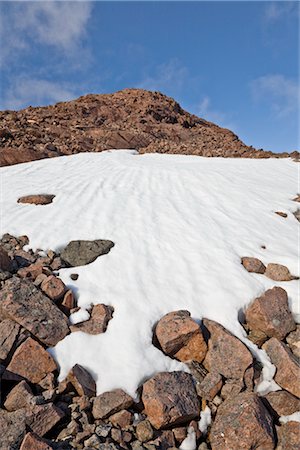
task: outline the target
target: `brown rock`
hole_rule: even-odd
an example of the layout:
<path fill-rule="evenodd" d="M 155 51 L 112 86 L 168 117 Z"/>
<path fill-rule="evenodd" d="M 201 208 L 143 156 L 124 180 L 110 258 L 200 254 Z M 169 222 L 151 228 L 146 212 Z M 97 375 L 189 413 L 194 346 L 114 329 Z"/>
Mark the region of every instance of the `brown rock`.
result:
<path fill-rule="evenodd" d="M 220 394 L 223 399 L 226 399 L 231 398 L 237 395 L 243 390 L 244 386 L 242 380 L 226 380 L 226 381 L 221 390 L 221 394 Z"/>
<path fill-rule="evenodd" d="M 300 410 L 300 400 L 288 392 L 282 390 L 282 391 L 271 392 L 265 396 L 265 398 L 272 409 L 279 416 L 283 416 L 290 415 Z"/>
<path fill-rule="evenodd" d="M 275 381 L 284 389 L 299 398 L 300 396 L 300 366 L 299 362 L 291 352 L 287 346 L 283 343 L 279 341 L 275 338 L 272 338 L 263 345 L 263 349 L 266 351 L 272 362 L 276 367 Z"/>
<path fill-rule="evenodd" d="M 94 335 L 105 332 L 107 328 L 108 323 L 112 318 L 113 308 L 109 306 L 103 304 L 99 304 L 93 306 L 91 314 L 90 319 L 72 326 L 70 328 L 72 332 L 81 331 L 89 334 Z"/>
<path fill-rule="evenodd" d="M 53 346 L 67 335 L 69 330 L 66 316 L 62 313 L 52 301 L 42 293 L 30 282 L 26 280 L 21 280 L 17 277 L 13 277 L 5 282 L 3 289 L 0 292 L 0 311 L 8 317 L 14 320 L 25 328 L 42 342 L 49 346 Z"/>
<path fill-rule="evenodd" d="M 66 288 L 65 284 L 62 281 L 62 280 L 53 275 L 49 275 L 42 283 L 41 286 L 41 290 L 50 298 L 54 301 L 56 301 L 62 298 L 65 292 Z"/>
<path fill-rule="evenodd" d="M 42 273 L 43 275 L 43 264 L 39 263 L 41 262 L 37 262 L 35 263 L 30 265 L 26 267 L 19 269 L 17 273 L 19 277 L 23 278 L 27 278 L 33 281 L 37 279 Z"/>
<path fill-rule="evenodd" d="M 180 444 L 181 444 L 183 440 L 187 437 L 187 428 L 185 427 L 175 427 L 177 428 L 172 428 L 173 433 L 176 441 Z"/>
<path fill-rule="evenodd" d="M 276 428 L 278 439 L 278 444 L 275 450 L 300 450 L 300 442 L 299 438 L 300 434 L 300 423 L 295 421 L 290 421 Z"/>
<path fill-rule="evenodd" d="M 8 412 L 0 409 L 0 427 L 1 433 L 0 446 L 0 450 L 18 450 L 21 442 L 26 432 L 25 414 L 25 410 L 20 410 L 13 412 Z"/>
<path fill-rule="evenodd" d="M 223 384 L 222 378 L 219 373 L 212 372 L 208 373 L 202 382 L 196 385 L 197 394 L 204 399 L 210 401 L 214 400 L 213 399 L 218 393 L 221 389 Z"/>
<path fill-rule="evenodd" d="M 276 214 L 284 218 L 285 218 L 289 215 L 288 214 L 281 211 L 275 211 Z"/>
<path fill-rule="evenodd" d="M 300 358 L 300 325 L 297 325 L 297 327 L 295 331 L 289 334 L 286 338 L 286 340 L 291 350 L 296 357 Z"/>
<path fill-rule="evenodd" d="M 202 362 L 205 356 L 207 349 L 200 327 L 190 316 L 188 311 L 181 310 L 170 313 L 161 318 L 157 324 L 155 331 L 156 337 L 164 353 L 181 361 L 196 360 L 194 361 Z"/>
<path fill-rule="evenodd" d="M 116 427 L 123 429 L 121 430 L 126 430 L 131 425 L 132 421 L 132 415 L 129 411 L 125 410 L 122 410 L 118 412 L 109 417 L 109 421 Z"/>
<path fill-rule="evenodd" d="M 33 383 L 37 383 L 43 379 L 47 374 L 57 369 L 57 366 L 55 362 L 48 352 L 37 342 L 30 338 L 29 338 L 19 346 L 15 352 L 7 368 L 7 370 L 23 377 Z"/>
<path fill-rule="evenodd" d="M 9 272 L 13 270 L 13 266 L 12 261 L 9 256 L 6 250 L 1 246 L 0 247 L 0 270 Z"/>
<path fill-rule="evenodd" d="M 82 396 L 92 397 L 96 395 L 96 384 L 94 380 L 88 371 L 83 367 L 78 364 L 76 364 L 69 373 L 67 377 L 67 382 L 71 383 L 74 388 L 79 395 Z"/>
<path fill-rule="evenodd" d="M 38 287 L 39 286 L 43 283 L 42 282 L 48 278 L 46 274 L 42 273 L 40 274 L 34 279 L 33 284 Z"/>
<path fill-rule="evenodd" d="M 253 358 L 250 352 L 244 344 L 219 324 L 213 321 L 205 319 L 203 322 L 210 333 L 210 337 L 208 343 L 208 351 L 203 364 L 206 369 L 211 372 L 216 372 L 230 379 L 243 379 L 246 369 L 253 364 Z"/>
<path fill-rule="evenodd" d="M 272 417 L 258 396 L 253 393 L 242 393 L 224 402 L 219 406 L 215 420 L 213 423 L 210 434 L 210 439 L 212 450 L 238 449 L 241 450 L 257 449 L 266 450 L 273 450 L 275 446 L 275 439 L 273 429 Z"/>
<path fill-rule="evenodd" d="M 296 194 L 298 195 L 294 198 L 292 200 L 296 202 L 300 202 L 300 194 Z"/>
<path fill-rule="evenodd" d="M 293 212 L 293 214 L 297 221 L 298 220 L 300 223 L 300 208 L 297 209 L 297 210 Z"/>
<path fill-rule="evenodd" d="M 173 432 L 170 430 L 163 430 L 155 440 L 149 442 L 145 445 L 150 445 L 154 446 L 151 448 L 157 448 L 161 450 L 174 450 L 176 449 L 175 445 L 175 440 Z"/>
<path fill-rule="evenodd" d="M 40 436 L 43 436 L 53 428 L 65 415 L 63 411 L 51 403 L 47 404 L 37 405 L 31 408 L 30 412 L 26 418 L 26 423 L 31 429 L 34 432 Z"/>
<path fill-rule="evenodd" d="M 287 267 L 282 265 L 273 263 L 269 263 L 266 268 L 265 275 L 269 278 L 276 281 L 290 281 L 299 278 L 292 275 Z"/>
<path fill-rule="evenodd" d="M 14 344 L 16 340 L 20 330 L 20 326 L 15 322 L 9 319 L 6 319 L 1 322 L 0 323 L 0 362 L 5 360 L 8 356 L 13 347 Z"/>
<path fill-rule="evenodd" d="M 92 413 L 95 419 L 104 419 L 115 413 L 128 408 L 133 404 L 133 399 L 121 389 L 115 389 L 115 390 L 103 393 L 94 398 Z"/>
<path fill-rule="evenodd" d="M 199 416 L 200 412 L 200 406 L 196 391 L 193 383 L 191 375 L 183 372 L 172 372 L 170 373 L 164 372 L 156 375 L 144 383 L 142 393 L 142 398 L 145 408 L 145 412 L 152 425 L 157 429 L 167 426 L 172 425 L 176 426 L 187 422 Z"/>
<path fill-rule="evenodd" d="M 294 320 L 288 304 L 288 297 L 286 291 L 279 287 L 275 287 L 268 290 L 260 297 L 254 300 L 254 302 L 246 309 L 245 314 L 246 321 L 248 326 L 252 332 L 260 332 L 264 333 L 266 337 L 275 337 L 281 340 L 290 332 L 296 328 Z"/>
<path fill-rule="evenodd" d="M 249 257 L 242 257 L 241 260 L 242 264 L 247 271 L 253 273 L 251 272 L 255 273 L 264 274 L 266 269 L 265 265 L 258 259 L 257 258 Z"/>
<path fill-rule="evenodd" d="M 136 435 L 139 441 L 144 442 L 146 442 L 152 439 L 153 437 L 153 430 L 151 425 L 149 421 L 147 420 L 142 420 L 144 421 L 139 422 L 136 427 Z"/>
<path fill-rule="evenodd" d="M 30 387 L 25 380 L 24 380 L 19 383 L 11 390 L 6 399 L 4 406 L 8 411 L 14 411 L 22 408 L 26 408 L 30 403 L 34 396 Z"/>
<path fill-rule="evenodd" d="M 62 311 L 68 316 L 70 315 L 72 309 L 74 309 L 76 305 L 75 299 L 72 291 L 70 290 L 68 290 L 65 294 L 63 300 L 59 306 Z"/>
<path fill-rule="evenodd" d="M 36 433 L 30 432 L 28 433 L 27 433 L 21 445 L 20 450 L 51 450 L 55 448 L 49 444 L 49 442 L 39 437 Z"/>
<path fill-rule="evenodd" d="M 23 203 L 39 205 L 46 205 L 52 202 L 55 196 L 56 195 L 41 194 L 37 194 L 39 195 L 30 195 L 21 197 L 18 199 L 18 203 Z"/>

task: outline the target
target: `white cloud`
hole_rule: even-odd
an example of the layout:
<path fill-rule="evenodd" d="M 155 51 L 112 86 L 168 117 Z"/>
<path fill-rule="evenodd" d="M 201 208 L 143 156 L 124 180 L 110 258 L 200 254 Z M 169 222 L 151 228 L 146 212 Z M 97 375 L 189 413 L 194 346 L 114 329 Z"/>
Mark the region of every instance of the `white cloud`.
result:
<path fill-rule="evenodd" d="M 195 111 L 195 114 L 203 118 L 204 119 L 215 123 L 222 127 L 227 128 L 231 130 L 236 130 L 237 128 L 235 124 L 231 122 L 230 117 L 227 116 L 229 115 L 219 111 L 212 107 L 212 103 L 209 96 L 204 96 Z"/>
<path fill-rule="evenodd" d="M 147 75 L 138 85 L 137 87 L 144 89 L 151 90 L 156 90 L 166 92 L 170 91 L 175 92 L 182 87 L 186 80 L 188 76 L 188 72 L 187 68 L 180 64 L 179 60 L 173 59 L 165 63 L 157 66 L 152 76 Z"/>
<path fill-rule="evenodd" d="M 32 79 L 20 78 L 15 80 L 13 84 L 5 93 L 1 109 L 20 109 L 30 105 L 37 106 L 54 103 L 61 101 L 67 101 L 79 96 L 75 88 L 62 83 L 51 82 L 51 81 L 40 79 Z"/>
<path fill-rule="evenodd" d="M 294 1 L 280 1 L 276 2 L 271 2 L 267 5 L 265 9 L 265 13 L 264 17 L 267 22 L 272 23 L 276 22 L 284 18 L 288 18 L 295 15 L 295 16 L 299 14 L 299 3 Z"/>
<path fill-rule="evenodd" d="M 279 117 L 287 116 L 297 111 L 299 107 L 300 95 L 300 89 L 298 83 L 292 79 L 291 79 L 279 74 L 269 74 L 271 75 L 262 76 L 252 81 L 251 86 L 253 98 L 259 102 L 267 102 L 275 114 Z"/>

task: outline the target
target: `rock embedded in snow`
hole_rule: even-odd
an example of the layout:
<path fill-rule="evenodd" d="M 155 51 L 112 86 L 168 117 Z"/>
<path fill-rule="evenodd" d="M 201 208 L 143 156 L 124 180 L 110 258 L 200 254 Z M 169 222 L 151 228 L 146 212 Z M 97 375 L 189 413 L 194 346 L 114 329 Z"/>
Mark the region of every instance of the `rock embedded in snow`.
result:
<path fill-rule="evenodd" d="M 287 267 L 283 265 L 273 263 L 269 263 L 266 268 L 265 275 L 269 278 L 275 281 L 290 281 L 299 278 L 292 275 Z"/>
<path fill-rule="evenodd" d="M 96 385 L 94 380 L 90 373 L 83 367 L 77 364 L 71 369 L 65 381 L 73 386 L 78 394 L 78 395 L 83 396 L 92 397 L 96 395 Z"/>
<path fill-rule="evenodd" d="M 21 197 L 18 199 L 18 203 L 22 203 L 40 205 L 46 205 L 52 203 L 52 202 L 55 197 L 55 195 L 42 194 L 38 194 L 36 195 L 30 195 Z"/>
<path fill-rule="evenodd" d="M 219 373 L 211 372 L 212 373 L 208 373 L 201 383 L 198 383 L 196 386 L 197 394 L 202 398 L 209 401 L 212 401 L 213 399 L 218 393 L 221 390 L 223 383 L 221 375 Z"/>
<path fill-rule="evenodd" d="M 100 256 L 109 253 L 110 249 L 114 246 L 114 242 L 107 240 L 95 240 L 91 241 L 83 240 L 76 240 L 70 242 L 62 251 L 60 256 L 63 261 L 69 266 L 74 267 L 79 266 L 86 265 L 96 260 Z"/>
<path fill-rule="evenodd" d="M 300 222 L 300 208 L 297 209 L 297 210 L 293 212 L 293 214 L 298 221 Z"/>
<path fill-rule="evenodd" d="M 107 328 L 108 322 L 112 319 L 113 315 L 113 307 L 102 304 L 96 304 L 98 305 L 93 305 L 90 318 L 87 320 L 70 326 L 70 330 L 73 332 L 80 331 L 93 335 L 105 332 Z"/>
<path fill-rule="evenodd" d="M 193 382 L 192 375 L 182 372 L 162 372 L 154 376 L 143 384 L 142 393 L 142 400 L 145 407 L 145 412 L 152 425 L 157 429 L 167 426 L 178 425 L 189 422 L 191 420 L 198 417 L 200 413 L 200 407 L 199 400 Z"/>
<path fill-rule="evenodd" d="M 65 294 L 63 299 L 61 303 L 60 302 L 59 307 L 63 312 L 65 314 L 68 316 L 71 314 L 71 310 L 75 308 L 76 304 L 76 302 L 72 291 L 70 290 L 68 290 Z"/>
<path fill-rule="evenodd" d="M 14 320 L 25 328 L 43 343 L 49 346 L 55 345 L 68 334 L 69 330 L 67 321 L 67 317 L 63 314 L 53 302 L 41 292 L 29 281 L 14 277 L 6 281 L 0 293 L 0 310 L 5 316 Z"/>
<path fill-rule="evenodd" d="M 296 330 L 290 333 L 286 338 L 286 340 L 291 350 L 296 357 L 300 358 L 300 325 L 297 325 L 297 326 Z"/>
<path fill-rule="evenodd" d="M 274 379 L 281 387 L 297 397 L 300 398 L 300 365 L 299 361 L 292 353 L 287 346 L 287 345 L 275 338 L 272 338 L 263 345 L 263 348 L 267 353 L 270 358 L 272 363 L 276 366 L 276 373 Z"/>
<path fill-rule="evenodd" d="M 288 214 L 281 211 L 275 211 L 275 215 L 276 214 L 284 218 L 287 218 L 288 216 Z"/>
<path fill-rule="evenodd" d="M 268 402 L 271 408 L 275 411 L 278 416 L 288 416 L 300 410 L 300 400 L 288 392 L 283 390 L 282 391 L 270 392 L 264 397 Z"/>
<path fill-rule="evenodd" d="M 62 298 L 66 290 L 66 287 L 64 283 L 57 277 L 53 275 L 49 275 L 41 284 L 41 289 L 51 300 L 56 301 Z"/>
<path fill-rule="evenodd" d="M 296 421 L 290 421 L 277 427 L 276 428 L 278 439 L 276 450 L 300 450 L 299 435 L 300 437 L 300 423 Z"/>
<path fill-rule="evenodd" d="M 28 432 L 25 436 L 23 440 L 21 445 L 20 450 L 51 450 L 55 448 L 57 448 L 53 446 L 48 443 L 50 442 L 40 437 L 35 433 L 31 432 Z"/>
<path fill-rule="evenodd" d="M 17 349 L 13 355 L 7 369 L 9 371 L 20 376 L 33 383 L 37 383 L 43 379 L 47 374 L 57 370 L 57 365 L 50 355 L 40 344 L 29 337 Z"/>
<path fill-rule="evenodd" d="M 8 356 L 13 347 L 14 344 L 16 340 L 20 330 L 20 326 L 14 321 L 9 319 L 6 319 L 0 322 L 0 362 L 5 360 Z"/>
<path fill-rule="evenodd" d="M 208 345 L 208 351 L 203 362 L 204 367 L 210 372 L 216 372 L 227 378 L 239 380 L 243 378 L 246 371 L 253 363 L 253 359 L 252 355 L 245 345 L 222 326 L 215 321 L 204 319 L 203 322 L 210 334 Z"/>
<path fill-rule="evenodd" d="M 300 194 L 296 194 L 298 195 L 294 198 L 292 200 L 299 203 L 300 201 Z"/>
<path fill-rule="evenodd" d="M 266 269 L 265 265 L 258 259 L 257 258 L 249 257 L 242 257 L 241 260 L 242 264 L 247 271 L 250 272 L 262 274 L 264 274 Z"/>
<path fill-rule="evenodd" d="M 215 420 L 213 423 L 210 434 L 210 439 L 212 450 L 236 449 L 243 450 L 248 450 L 254 448 L 266 450 L 274 450 L 275 446 L 275 438 L 273 428 L 273 423 L 271 415 L 264 405 L 261 399 L 255 393 L 241 393 L 236 396 L 226 401 L 219 406 Z"/>
<path fill-rule="evenodd" d="M 261 296 L 255 299 L 245 311 L 245 318 L 248 326 L 252 333 L 263 333 L 265 336 L 265 341 L 269 337 L 275 337 L 280 340 L 284 339 L 287 334 L 295 329 L 296 325 L 289 307 L 287 294 L 285 290 L 279 287 L 275 287 L 268 290 Z"/>
<path fill-rule="evenodd" d="M 121 389 L 115 389 L 115 390 L 103 393 L 94 398 L 93 405 L 92 414 L 95 419 L 104 419 L 115 413 L 120 411 L 120 410 L 129 408 L 133 403 L 133 399 L 126 393 Z"/>
<path fill-rule="evenodd" d="M 23 409 L 13 412 L 8 412 L 0 409 L 0 423 L 1 437 L 0 450 L 18 450 L 21 442 L 26 432 L 25 413 Z"/>
<path fill-rule="evenodd" d="M 34 397 L 32 390 L 28 384 L 24 379 L 14 387 L 9 393 L 5 401 L 4 406 L 7 411 L 14 411 L 22 408 L 26 408 L 30 403 L 30 402 Z"/>
<path fill-rule="evenodd" d="M 199 325 L 190 317 L 190 312 L 183 310 L 167 313 L 165 316 L 160 319 L 156 326 L 155 335 L 164 353 L 183 362 L 192 360 L 202 362 L 205 356 L 207 350 L 207 346 L 204 339 Z"/>

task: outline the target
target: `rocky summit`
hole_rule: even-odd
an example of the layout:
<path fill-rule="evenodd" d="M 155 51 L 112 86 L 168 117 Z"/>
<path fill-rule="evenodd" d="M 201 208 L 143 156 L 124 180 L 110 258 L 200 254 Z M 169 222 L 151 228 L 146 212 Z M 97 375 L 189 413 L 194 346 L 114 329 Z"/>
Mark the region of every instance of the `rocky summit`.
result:
<path fill-rule="evenodd" d="M 112 94 L 86 95 L 72 101 L 59 103 L 45 107 L 29 107 L 20 111 L 12 111 L 8 110 L 0 112 L 0 166 L 4 166 L 46 158 L 85 152 L 99 152 L 110 149 L 135 149 L 142 153 L 150 152 L 197 155 L 209 157 L 239 157 L 252 158 L 289 157 L 288 153 L 275 154 L 270 151 L 258 150 L 245 144 L 231 131 L 187 112 L 173 99 L 158 92 L 152 92 L 140 89 L 126 89 Z M 292 156 L 298 157 L 298 152 L 294 152 Z"/>

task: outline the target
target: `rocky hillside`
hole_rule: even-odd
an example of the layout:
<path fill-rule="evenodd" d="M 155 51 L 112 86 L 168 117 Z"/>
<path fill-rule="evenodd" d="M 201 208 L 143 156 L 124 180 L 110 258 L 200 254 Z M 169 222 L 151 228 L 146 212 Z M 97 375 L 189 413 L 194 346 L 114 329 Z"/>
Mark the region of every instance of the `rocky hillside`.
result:
<path fill-rule="evenodd" d="M 133 148 L 143 153 L 151 152 L 191 154 L 206 156 L 241 157 L 260 158 L 275 156 L 272 152 L 265 152 L 246 145 L 232 132 L 184 111 L 176 101 L 158 92 L 153 92 L 137 89 L 126 89 L 113 94 L 87 95 L 76 100 L 45 107 L 29 107 L 20 111 L 0 111 L 0 165 L 4 166 L 39 159 L 83 152 L 98 152 L 109 149 Z M 277 156 L 288 156 L 287 152 Z"/>

